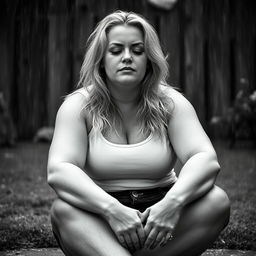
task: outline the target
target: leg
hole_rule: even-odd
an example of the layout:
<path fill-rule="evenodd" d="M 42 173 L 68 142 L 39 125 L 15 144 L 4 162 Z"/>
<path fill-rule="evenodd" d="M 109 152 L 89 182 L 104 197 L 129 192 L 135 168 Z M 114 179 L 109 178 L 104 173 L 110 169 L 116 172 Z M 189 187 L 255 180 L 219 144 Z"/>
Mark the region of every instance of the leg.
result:
<path fill-rule="evenodd" d="M 53 204 L 51 211 L 51 219 L 54 233 L 65 255 L 69 255 L 84 256 L 88 255 L 109 256 L 117 255 L 122 256 L 131 256 L 131 254 L 124 248 L 120 244 L 108 224 L 96 214 L 84 211 L 74 207 L 60 199 L 57 199 Z"/>
<path fill-rule="evenodd" d="M 136 253 L 135 255 L 138 256 L 193 256 L 199 255 L 204 251 L 215 241 L 220 233 L 227 224 L 229 219 L 229 213 L 230 209 L 229 200 L 225 192 L 218 187 L 216 185 L 211 191 L 201 198 L 191 203 L 185 207 L 178 223 L 174 231 L 173 238 L 165 247 L 152 250 L 144 250 Z"/>

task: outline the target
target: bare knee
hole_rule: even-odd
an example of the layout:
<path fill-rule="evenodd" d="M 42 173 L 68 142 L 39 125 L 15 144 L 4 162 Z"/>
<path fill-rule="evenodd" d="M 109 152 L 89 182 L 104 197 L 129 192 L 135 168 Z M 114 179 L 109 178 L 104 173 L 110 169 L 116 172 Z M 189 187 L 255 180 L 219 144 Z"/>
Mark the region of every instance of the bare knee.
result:
<path fill-rule="evenodd" d="M 61 199 L 57 198 L 53 203 L 53 204 L 51 208 L 51 219 L 53 224 L 56 224 L 60 222 L 65 222 L 72 217 L 72 212 L 74 211 L 74 207 L 67 203 Z"/>
<path fill-rule="evenodd" d="M 207 194 L 206 199 L 208 202 L 208 206 L 210 207 L 211 211 L 216 217 L 216 218 L 222 222 L 225 227 L 228 223 L 230 214 L 230 201 L 225 191 L 220 188 L 216 186 L 214 186 L 211 191 Z"/>

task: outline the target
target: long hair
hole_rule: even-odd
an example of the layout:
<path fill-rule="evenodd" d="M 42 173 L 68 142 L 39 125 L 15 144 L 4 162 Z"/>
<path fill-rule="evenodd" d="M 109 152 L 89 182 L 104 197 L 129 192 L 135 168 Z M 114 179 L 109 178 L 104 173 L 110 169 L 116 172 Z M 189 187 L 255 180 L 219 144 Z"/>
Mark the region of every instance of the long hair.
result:
<path fill-rule="evenodd" d="M 93 127 L 101 131 L 107 128 L 112 128 L 121 123 L 121 115 L 111 96 L 107 86 L 106 87 L 105 73 L 102 67 L 102 62 L 107 46 L 107 34 L 112 27 L 119 25 L 128 25 L 137 27 L 143 32 L 145 52 L 148 59 L 148 67 L 144 78 L 140 86 L 140 95 L 137 116 L 141 122 L 140 126 L 140 130 L 143 134 L 156 133 L 162 137 L 166 131 L 167 123 L 171 115 L 170 104 L 170 100 L 163 92 L 161 85 L 167 85 L 166 81 L 168 74 L 168 64 L 161 48 L 158 37 L 153 27 L 141 16 L 132 12 L 117 11 L 109 15 L 99 22 L 96 28 L 87 41 L 87 49 L 81 69 L 78 87 L 83 87 L 88 90 L 89 96 L 85 103 L 84 110 L 88 110 L 92 117 L 92 123 Z"/>

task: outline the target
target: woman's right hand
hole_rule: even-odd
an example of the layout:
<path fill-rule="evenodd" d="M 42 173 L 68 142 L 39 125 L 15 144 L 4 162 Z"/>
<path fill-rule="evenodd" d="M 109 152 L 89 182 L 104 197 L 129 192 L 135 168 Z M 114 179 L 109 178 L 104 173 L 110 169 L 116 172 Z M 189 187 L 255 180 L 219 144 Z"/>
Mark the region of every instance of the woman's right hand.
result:
<path fill-rule="evenodd" d="M 146 238 L 145 234 L 141 220 L 141 213 L 137 210 L 128 207 L 121 204 L 121 203 L 117 202 L 117 203 L 108 208 L 106 215 L 105 213 L 105 218 L 109 224 L 116 235 L 120 243 L 131 252 L 137 251 L 143 247 Z"/>

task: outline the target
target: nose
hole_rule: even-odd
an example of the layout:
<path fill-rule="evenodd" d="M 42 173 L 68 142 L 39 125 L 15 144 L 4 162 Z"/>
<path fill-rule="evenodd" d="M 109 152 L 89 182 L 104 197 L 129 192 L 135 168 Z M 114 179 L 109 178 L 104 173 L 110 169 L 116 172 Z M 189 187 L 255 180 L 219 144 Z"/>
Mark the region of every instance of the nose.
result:
<path fill-rule="evenodd" d="M 133 62 L 132 61 L 132 57 L 129 49 L 125 49 L 122 60 L 122 62 L 127 63 Z"/>

